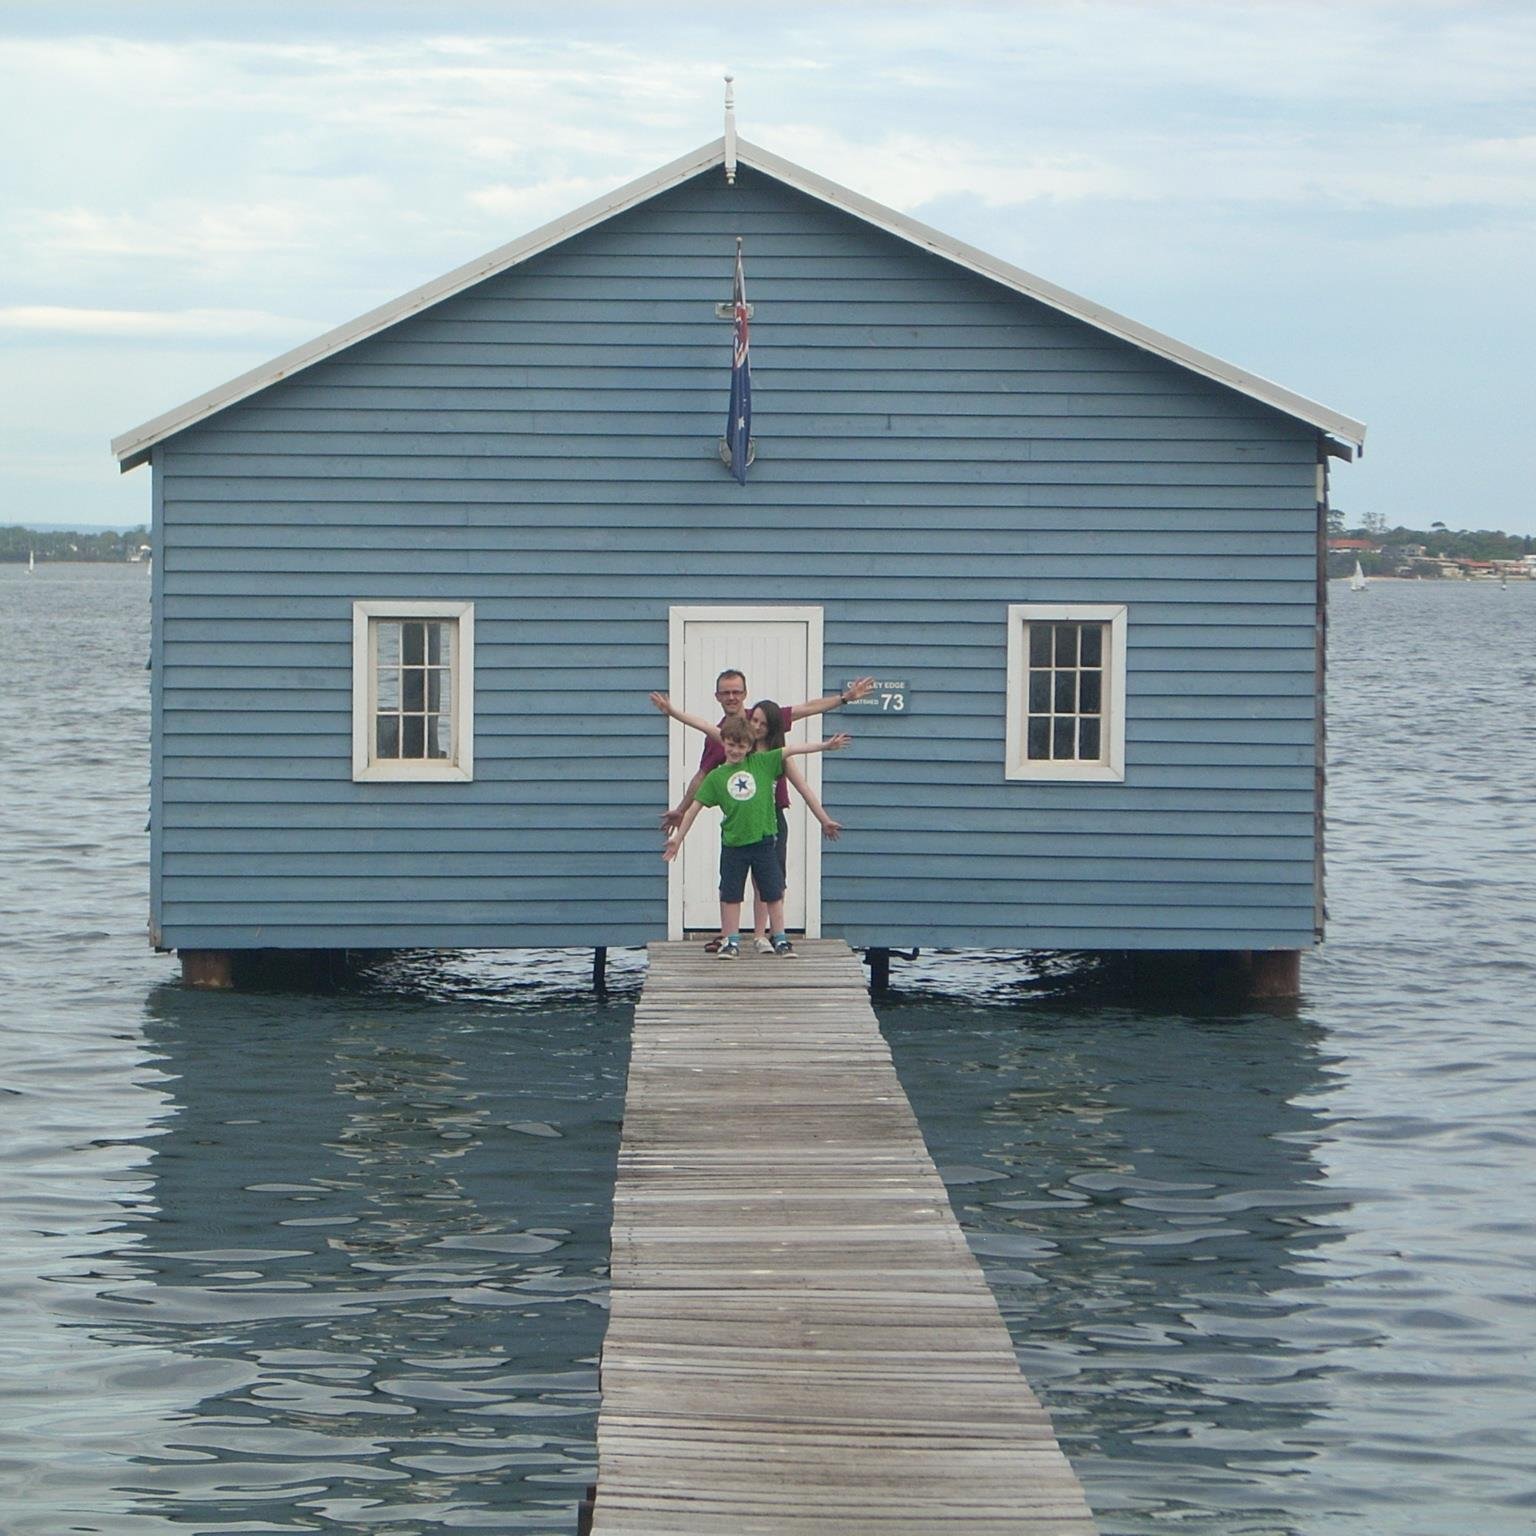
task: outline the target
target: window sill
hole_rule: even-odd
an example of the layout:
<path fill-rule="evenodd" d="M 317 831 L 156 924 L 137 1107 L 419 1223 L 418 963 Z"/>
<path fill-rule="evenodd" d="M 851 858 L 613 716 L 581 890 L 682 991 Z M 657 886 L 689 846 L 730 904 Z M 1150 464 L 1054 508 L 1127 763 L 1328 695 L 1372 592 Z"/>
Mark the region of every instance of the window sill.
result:
<path fill-rule="evenodd" d="M 352 776 L 354 782 L 397 783 L 473 783 L 473 773 L 454 764 L 414 763 L 381 763 L 355 770 Z"/>
<path fill-rule="evenodd" d="M 1096 783 L 1125 782 L 1125 768 L 1105 764 L 1062 762 L 1040 762 L 1012 765 L 1005 768 L 1005 778 L 1011 781 L 1038 782 L 1091 782 Z"/>

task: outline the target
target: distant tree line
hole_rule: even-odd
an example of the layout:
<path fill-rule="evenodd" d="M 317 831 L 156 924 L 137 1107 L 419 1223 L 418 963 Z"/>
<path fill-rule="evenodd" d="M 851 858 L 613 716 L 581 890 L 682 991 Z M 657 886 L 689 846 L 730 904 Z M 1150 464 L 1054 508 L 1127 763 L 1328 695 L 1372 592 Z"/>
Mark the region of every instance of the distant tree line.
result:
<path fill-rule="evenodd" d="M 148 528 L 141 526 L 122 532 L 110 530 L 82 531 L 44 531 L 13 525 L 0 529 L 0 562 L 26 562 L 32 553 L 37 562 L 76 562 L 125 561 L 136 551 L 151 542 Z"/>
<path fill-rule="evenodd" d="M 1519 560 L 1526 554 L 1536 553 L 1536 538 L 1493 530 L 1451 529 L 1445 522 L 1434 521 L 1427 530 L 1388 524 L 1386 517 L 1378 513 L 1368 513 L 1353 527 L 1340 509 L 1332 508 L 1329 519 L 1329 536 L 1368 539 L 1385 553 L 1376 555 L 1361 553 L 1359 559 L 1365 574 L 1390 574 L 1405 562 L 1401 553 L 1407 546 L 1422 546 L 1428 559 L 1491 561 L 1496 560 Z M 1330 565 L 1352 569 L 1356 554 L 1351 551 L 1336 551 L 1330 557 Z"/>
<path fill-rule="evenodd" d="M 1394 555 L 1406 546 L 1423 546 L 1428 557 L 1456 560 L 1516 560 L 1536 550 L 1536 538 L 1488 530 L 1452 529 L 1437 520 L 1426 530 L 1389 525 L 1382 514 L 1366 514 L 1359 524 L 1351 527 L 1341 509 L 1333 508 L 1329 517 L 1329 536 L 1362 538 L 1394 553 L 1388 556 L 1361 554 L 1360 560 L 1367 573 L 1390 570 L 1400 561 Z M 13 525 L 0 528 L 0 562 L 26 562 L 31 552 L 38 561 L 123 561 L 151 541 L 148 529 L 142 525 L 126 531 L 44 531 Z M 1351 569 L 1355 555 L 1350 551 L 1346 557 Z M 1346 552 L 1336 552 L 1335 559 L 1345 558 Z"/>

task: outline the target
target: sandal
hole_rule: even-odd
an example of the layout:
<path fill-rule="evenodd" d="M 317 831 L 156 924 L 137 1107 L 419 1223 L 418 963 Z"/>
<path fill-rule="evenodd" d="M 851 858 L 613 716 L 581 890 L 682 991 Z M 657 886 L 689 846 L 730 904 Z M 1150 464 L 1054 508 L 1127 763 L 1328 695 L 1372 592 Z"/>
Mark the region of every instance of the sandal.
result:
<path fill-rule="evenodd" d="M 725 941 L 722 935 L 718 935 L 705 943 L 704 948 L 705 953 L 710 954 L 717 954 L 722 947 Z"/>

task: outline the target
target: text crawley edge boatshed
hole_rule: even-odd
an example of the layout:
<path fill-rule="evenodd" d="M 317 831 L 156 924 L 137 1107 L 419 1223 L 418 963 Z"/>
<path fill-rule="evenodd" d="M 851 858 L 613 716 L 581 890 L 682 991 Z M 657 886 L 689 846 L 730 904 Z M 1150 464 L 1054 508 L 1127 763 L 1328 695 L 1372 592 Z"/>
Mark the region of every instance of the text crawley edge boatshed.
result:
<path fill-rule="evenodd" d="M 703 818 L 680 868 L 662 864 L 656 816 L 685 784 L 699 744 L 648 707 L 652 687 L 708 712 L 718 670 L 744 667 L 751 698 L 810 699 L 870 673 L 883 687 L 856 711 L 799 724 L 853 729 L 853 751 L 807 761 L 845 837 L 828 851 L 792 825 L 789 909 L 793 926 L 861 946 L 943 946 L 1259 956 L 1283 991 L 1322 930 L 1322 634 L 1328 461 L 1362 445 L 1361 424 L 1029 275 L 747 143 L 724 138 L 124 435 L 112 445 L 123 468 L 153 465 L 151 938 L 206 978 L 242 951 L 630 945 L 715 925 L 712 850 Z M 732 352 L 731 289 L 738 239 L 744 243 L 754 388 L 753 463 L 742 484 L 720 460 Z"/>

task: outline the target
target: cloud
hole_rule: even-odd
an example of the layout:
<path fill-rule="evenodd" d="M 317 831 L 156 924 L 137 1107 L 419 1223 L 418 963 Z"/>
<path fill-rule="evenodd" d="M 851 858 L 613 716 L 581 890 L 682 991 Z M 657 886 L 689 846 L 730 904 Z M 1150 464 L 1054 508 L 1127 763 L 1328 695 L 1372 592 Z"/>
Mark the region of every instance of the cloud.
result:
<path fill-rule="evenodd" d="M 1070 200 L 1134 197 L 1139 190 L 1129 172 L 1089 153 L 1008 154 L 971 141 L 897 132 L 863 143 L 807 125 L 776 125 L 764 147 L 902 211 L 910 211 L 943 196 L 969 195 L 989 206 L 1019 205 L 1040 199 Z"/>
<path fill-rule="evenodd" d="M 1382 338 L 1415 337 L 1416 314 L 1493 315 L 1463 348 L 1485 372 L 1449 381 L 1442 362 L 1413 375 L 1397 428 L 1408 500 L 1436 443 L 1479 437 L 1523 379 L 1536 192 L 1536 8 L 1509 0 L 1243 0 L 959 0 L 948 10 L 907 0 L 742 0 L 735 10 L 573 1 L 562 7 L 475 0 L 444 6 L 363 0 L 308 7 L 97 6 L 59 0 L 35 26 L 0 13 L 0 119 L 27 152 L 0 158 L 0 269 L 6 276 L 0 399 L 27 440 L 57 421 L 88 422 L 92 456 L 110 432 L 437 275 L 678 156 L 721 132 L 722 74 L 734 67 L 741 134 L 826 176 L 1177 334 L 1290 379 L 1349 377 L 1366 414 L 1375 376 L 1388 391 L 1412 372 Z M 1495 455 L 1511 507 L 1526 507 L 1531 452 L 1509 434 Z M 1314 319 L 1300 352 L 1274 317 L 1305 300 Z M 1355 475 L 1382 475 L 1394 461 L 1378 450 Z M 87 410 L 88 379 L 113 396 Z"/>
<path fill-rule="evenodd" d="M 309 335 L 322 328 L 310 322 L 258 311 L 234 309 L 192 309 L 177 311 L 127 310 L 38 305 L 0 307 L 0 331 L 77 338 L 191 339 L 210 340 L 251 339 Z"/>
<path fill-rule="evenodd" d="M 621 184 L 612 177 L 566 177 L 525 185 L 499 184 L 472 190 L 467 194 L 468 201 L 476 208 L 497 218 L 516 221 L 518 232 L 571 211 Z"/>
<path fill-rule="evenodd" d="M 778 124 L 766 140 L 776 152 L 906 213 L 945 199 L 969 198 L 988 208 L 1024 207 L 1044 202 L 1234 206 L 1271 205 L 1277 210 L 1339 208 L 1536 210 L 1536 148 L 1529 139 L 1478 140 L 1450 138 L 1411 124 L 1343 147 L 1329 131 L 1282 132 L 1234 127 L 1209 139 L 1154 132 L 1132 137 L 1106 134 L 1097 145 L 1019 153 L 978 140 L 894 131 L 860 140 L 804 124 Z"/>
<path fill-rule="evenodd" d="M 104 213 L 78 207 L 53 210 L 34 210 L 17 222 L 35 242 L 65 255 L 164 259 L 188 261 L 304 248 L 311 240 L 304 209 L 271 205 L 207 206 L 169 199 L 158 202 L 152 214 Z"/>
<path fill-rule="evenodd" d="M 1413 103 L 1481 107 L 1527 98 L 1536 52 L 1536 17 L 1527 6 L 1452 0 L 1250 0 L 1237 5 L 1194 0 L 995 0 L 947 7 L 855 4 L 820 8 L 801 38 L 827 61 L 858 61 L 838 81 L 845 89 L 862 95 L 886 80 L 992 107 L 1001 98 L 1021 117 L 1047 107 L 1031 120 L 1045 132 L 1058 105 L 1078 124 L 1083 102 L 1102 103 L 1124 123 L 1152 101 L 1199 116 L 1217 107 L 1314 103 L 1350 114 Z M 870 22 L 878 14 L 878 38 L 871 40 Z"/>
<path fill-rule="evenodd" d="M 537 224 L 692 147 L 704 134 L 694 127 L 696 98 L 718 90 L 706 71 L 689 62 L 603 44 L 502 35 L 442 38 L 384 35 L 284 42 L 267 39 L 131 41 L 104 37 L 5 38 L 0 53 L 0 114 L 48 151 L 0 162 L 0 266 L 13 280 L 11 297 L 48 303 L 63 280 L 90 276 L 145 288 L 154 283 L 204 282 L 199 302 L 233 292 L 267 306 L 283 284 L 350 283 L 371 300 L 394 283 L 421 281 L 508 237 L 508 222 Z"/>

